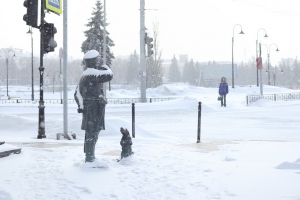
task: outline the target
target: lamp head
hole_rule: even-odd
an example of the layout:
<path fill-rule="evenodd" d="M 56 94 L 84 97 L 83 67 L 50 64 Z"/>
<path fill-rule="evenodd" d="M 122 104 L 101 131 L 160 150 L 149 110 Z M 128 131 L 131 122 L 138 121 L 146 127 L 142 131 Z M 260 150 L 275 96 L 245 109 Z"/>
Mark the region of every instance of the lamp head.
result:
<path fill-rule="evenodd" d="M 16 57 L 15 52 L 14 53 L 13 57 Z"/>
<path fill-rule="evenodd" d="M 266 33 L 264 37 L 268 37 L 268 35 Z"/>
<path fill-rule="evenodd" d="M 277 51 L 279 51 L 278 47 L 276 50 Z"/>
<path fill-rule="evenodd" d="M 241 32 L 238 34 L 245 34 L 242 29 Z"/>

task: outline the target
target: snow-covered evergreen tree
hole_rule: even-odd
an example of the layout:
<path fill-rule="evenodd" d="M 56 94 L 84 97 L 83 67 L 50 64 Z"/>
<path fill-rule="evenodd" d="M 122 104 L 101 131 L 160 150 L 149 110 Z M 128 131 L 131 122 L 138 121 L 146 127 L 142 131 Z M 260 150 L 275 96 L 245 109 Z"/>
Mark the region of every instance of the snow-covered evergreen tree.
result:
<path fill-rule="evenodd" d="M 181 74 L 179 68 L 177 60 L 175 56 L 175 54 L 171 61 L 171 64 L 169 70 L 169 82 L 180 82 L 181 78 Z"/>
<path fill-rule="evenodd" d="M 81 50 L 84 54 L 85 53 L 90 50 L 96 50 L 100 53 L 101 57 L 101 61 L 100 59 L 99 62 L 98 66 L 100 67 L 103 63 L 103 43 L 104 36 L 103 38 L 104 26 L 104 14 L 102 10 L 103 6 L 99 0 L 96 2 L 96 6 L 97 7 L 93 8 L 92 16 L 89 20 L 88 24 L 85 25 L 88 27 L 88 30 L 84 31 L 85 35 L 87 38 L 82 44 Z M 106 29 L 106 65 L 111 67 L 112 59 L 114 59 L 114 54 L 111 52 L 110 47 L 114 46 L 113 40 L 109 37 L 109 33 Z M 106 22 L 106 28 L 108 24 Z"/>

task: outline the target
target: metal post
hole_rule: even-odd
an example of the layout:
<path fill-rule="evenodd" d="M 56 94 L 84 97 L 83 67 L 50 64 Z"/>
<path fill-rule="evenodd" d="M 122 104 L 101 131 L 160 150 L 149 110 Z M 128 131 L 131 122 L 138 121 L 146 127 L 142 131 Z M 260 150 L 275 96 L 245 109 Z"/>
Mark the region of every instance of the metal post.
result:
<path fill-rule="evenodd" d="M 43 79 L 44 69 L 46 69 L 43 66 L 44 46 L 43 42 L 44 32 L 44 22 L 45 12 L 44 14 L 45 1 L 41 1 L 41 14 L 40 37 L 40 65 L 39 69 L 40 73 L 40 94 L 39 107 L 38 105 L 39 111 L 39 115 L 38 130 L 38 134 L 37 138 L 39 139 L 46 138 L 45 131 L 45 109 L 43 97 L 43 89 L 44 91 L 43 84 Z"/>
<path fill-rule="evenodd" d="M 201 108 L 202 104 L 200 101 L 198 104 L 198 120 L 197 135 L 197 143 L 200 143 L 200 139 L 201 129 Z"/>
<path fill-rule="evenodd" d="M 263 90 L 262 75 L 262 69 L 263 68 L 259 69 L 260 73 L 260 94 L 263 95 Z M 259 57 L 261 57 L 261 43 L 259 43 Z"/>
<path fill-rule="evenodd" d="M 132 137 L 135 138 L 135 105 L 136 104 L 132 103 Z"/>
<path fill-rule="evenodd" d="M 106 39 L 107 36 L 106 31 L 106 0 L 104 0 L 104 21 L 103 25 L 104 23 L 103 30 L 103 53 L 102 51 L 103 55 L 103 65 L 106 65 L 106 48 L 107 50 L 106 46 L 107 48 Z M 103 85 L 105 93 L 105 97 L 106 95 L 106 83 L 103 84 Z M 109 80 L 108 84 L 109 88 L 109 91 L 111 91 L 111 83 Z"/>
<path fill-rule="evenodd" d="M 32 76 L 32 93 L 31 98 L 33 102 L 34 100 L 34 81 L 33 66 L 33 43 L 32 30 L 32 26 L 31 28 L 31 48 L 32 52 L 31 59 L 32 70 L 31 68 Z"/>
<path fill-rule="evenodd" d="M 8 93 L 8 58 L 7 56 L 6 60 L 7 74 L 7 98 L 9 96 Z"/>
<path fill-rule="evenodd" d="M 258 40 L 256 40 L 256 62 L 257 64 L 258 52 Z M 258 67 L 256 67 L 257 71 L 256 69 L 257 73 L 257 88 L 259 86 L 259 82 L 258 73 L 259 69 L 258 71 Z"/>
<path fill-rule="evenodd" d="M 276 72 L 276 67 L 274 67 L 273 74 L 273 78 L 274 86 L 275 86 Z"/>
<path fill-rule="evenodd" d="M 232 37 L 232 88 L 234 88 L 234 52 L 233 48 L 234 42 L 234 37 Z"/>
<path fill-rule="evenodd" d="M 63 104 L 63 103 L 62 100 L 63 102 L 62 93 L 62 74 L 61 61 L 63 58 L 64 52 L 63 54 L 63 50 L 61 47 L 59 52 L 60 64 L 60 69 L 59 73 L 60 87 L 60 96 L 61 104 Z"/>
<path fill-rule="evenodd" d="M 146 98 L 146 68 L 145 49 L 145 0 L 140 0 L 140 64 L 141 82 L 141 90 L 140 94 L 141 102 L 145 102 Z"/>
<path fill-rule="evenodd" d="M 62 77 L 61 76 L 61 57 L 60 59 L 60 70 L 59 75 L 60 73 L 59 77 L 60 83 L 60 93 L 61 105 L 62 103 L 62 90 L 61 81 Z"/>
<path fill-rule="evenodd" d="M 103 38 L 103 65 L 106 65 L 106 0 L 104 0 L 104 21 L 103 25 L 104 23 Z"/>
<path fill-rule="evenodd" d="M 63 3 L 63 46 L 64 51 L 63 58 L 63 111 L 64 131 L 64 135 L 66 136 L 68 132 L 68 88 L 67 90 L 68 83 L 67 78 L 67 74 L 68 66 L 67 68 L 68 50 L 68 40 L 67 42 L 68 36 L 68 30 L 67 26 L 68 22 L 68 6 L 67 4 L 68 0 L 64 0 Z"/>
<path fill-rule="evenodd" d="M 269 63 L 270 55 L 270 51 L 268 54 L 268 85 L 272 85 L 270 83 L 270 70 Z"/>
<path fill-rule="evenodd" d="M 54 85 L 55 77 L 55 73 L 53 73 L 53 95 L 54 93 Z"/>

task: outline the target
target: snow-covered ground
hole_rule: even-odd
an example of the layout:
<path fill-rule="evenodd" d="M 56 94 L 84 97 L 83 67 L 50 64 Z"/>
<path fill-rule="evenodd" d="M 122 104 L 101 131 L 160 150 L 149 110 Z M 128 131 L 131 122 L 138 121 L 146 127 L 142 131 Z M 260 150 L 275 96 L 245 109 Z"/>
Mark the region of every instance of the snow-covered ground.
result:
<path fill-rule="evenodd" d="M 0 141 L 5 141 L 8 146 L 22 147 L 22 153 L 0 158 L 0 200 L 32 200 L 38 199 L 49 200 L 58 199 L 125 200 L 129 199 L 146 200 L 168 199 L 172 200 L 227 199 L 252 200 L 300 200 L 300 101 L 280 101 L 274 102 L 263 99 L 246 107 L 246 94 L 259 94 L 259 88 L 255 86 L 230 88 L 226 109 L 217 100 L 217 88 L 209 88 L 195 87 L 180 83 L 164 85 L 158 88 L 147 90 L 147 97 L 182 97 L 176 100 L 157 103 L 136 104 L 136 138 L 132 138 L 134 155 L 118 162 L 121 151 L 120 141 L 121 137 L 120 127 L 126 127 L 131 133 L 131 105 L 106 105 L 106 130 L 101 132 L 96 148 L 96 162 L 92 165 L 84 163 L 83 143 L 84 133 L 80 128 L 81 117 L 75 104 L 69 104 L 69 132 L 75 132 L 79 138 L 75 140 L 56 140 L 56 133 L 61 133 L 63 129 L 63 105 L 46 104 L 45 113 L 46 139 L 36 140 L 38 125 L 38 104 L 0 104 Z M 107 96 L 112 98 L 129 97 L 139 97 L 139 90 L 117 90 L 108 91 Z M 31 87 L 10 87 L 10 95 L 30 99 Z M 202 101 L 201 143 L 197 143 L 198 101 Z M 286 93 L 298 91 L 275 87 L 266 86 L 263 93 Z M 45 99 L 59 98 L 60 94 L 48 92 L 44 94 Z M 73 98 L 74 86 L 68 94 L 69 99 Z M 2 86 L 0 96 L 7 91 Z M 92 166 L 101 166 L 101 168 L 92 168 Z M 36 91 L 35 98 L 39 97 Z"/>

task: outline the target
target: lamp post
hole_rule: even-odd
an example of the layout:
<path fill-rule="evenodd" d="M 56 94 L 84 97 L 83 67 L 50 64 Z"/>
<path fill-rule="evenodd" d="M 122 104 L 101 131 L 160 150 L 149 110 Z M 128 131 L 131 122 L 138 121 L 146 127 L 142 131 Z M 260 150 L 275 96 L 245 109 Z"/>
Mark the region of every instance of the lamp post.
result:
<path fill-rule="evenodd" d="M 27 33 L 27 34 L 31 34 L 31 52 L 32 50 L 31 55 L 31 64 L 32 70 L 31 68 L 32 80 L 32 92 L 31 96 L 32 102 L 34 99 L 34 82 L 33 67 L 33 39 L 32 34 L 33 34 L 32 30 L 32 26 L 31 29 L 29 25 L 29 29 Z"/>
<path fill-rule="evenodd" d="M 0 52 L 4 52 L 5 54 L 6 63 L 7 73 L 7 96 L 9 99 L 8 88 L 8 66 L 9 62 L 7 61 L 9 61 L 8 56 L 9 58 L 9 53 L 12 52 L 14 53 L 13 57 L 16 57 L 15 52 L 12 48 L 8 48 L 4 49 L 0 49 L 2 50 Z"/>
<path fill-rule="evenodd" d="M 55 71 L 54 73 L 53 71 L 53 95 L 54 93 L 54 89 L 55 75 L 57 73 L 61 73 L 59 71 Z M 60 74 L 59 77 L 60 79 Z"/>
<path fill-rule="evenodd" d="M 276 65 L 273 70 L 273 84 L 275 87 L 276 77 Z M 281 68 L 280 72 L 283 73 L 283 71 Z"/>
<path fill-rule="evenodd" d="M 62 103 L 62 90 L 61 85 L 62 77 L 61 62 L 62 58 L 63 60 L 64 54 L 63 48 L 60 48 L 59 54 L 60 62 L 60 72 L 59 70 L 60 76 L 59 74 L 60 82 L 60 93 L 61 105 Z"/>
<path fill-rule="evenodd" d="M 268 85 L 271 85 L 270 80 L 270 47 L 273 45 L 275 45 L 277 49 L 275 50 L 278 51 L 279 51 L 277 44 L 273 43 L 268 46 L 265 44 L 261 44 L 264 45 L 267 47 L 268 63 L 268 67 L 267 71 L 268 75 Z"/>
<path fill-rule="evenodd" d="M 240 26 L 241 28 L 241 32 L 238 34 L 244 34 L 244 32 L 242 30 L 242 26 L 240 24 L 236 24 L 233 28 L 233 32 L 232 43 L 232 88 L 234 88 L 234 47 L 233 49 L 234 43 L 234 29 L 236 26 Z"/>
<path fill-rule="evenodd" d="M 260 28 L 257 32 L 256 48 L 256 60 L 257 62 L 258 54 L 258 34 L 260 30 L 264 30 L 265 32 L 265 36 L 263 37 L 268 37 L 268 36 L 265 29 L 264 28 Z M 257 88 L 259 85 L 259 81 L 258 72 L 258 68 L 256 68 L 257 70 Z M 260 68 L 260 73 L 262 77 L 262 75 L 261 70 Z"/>

